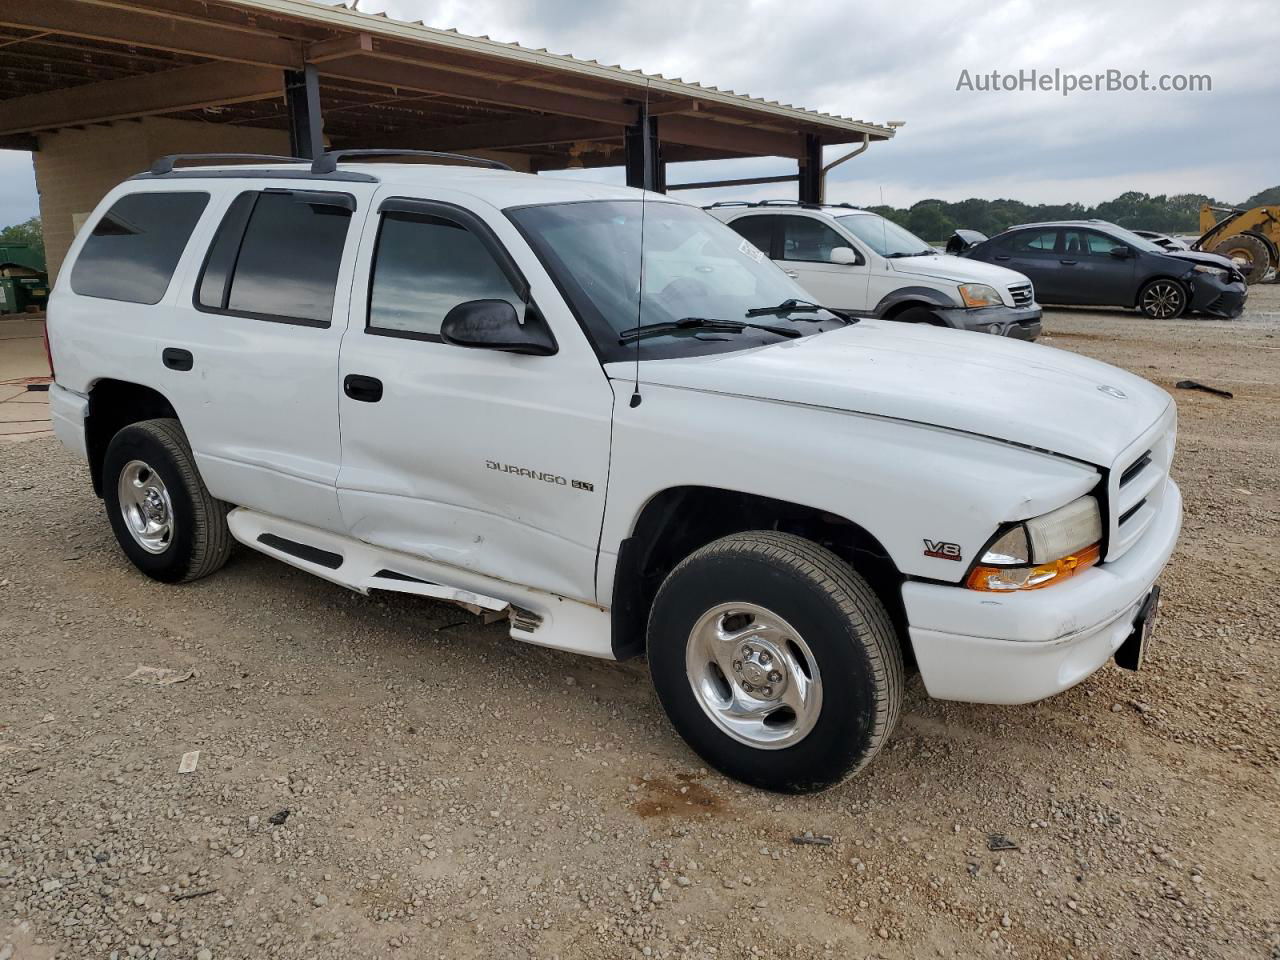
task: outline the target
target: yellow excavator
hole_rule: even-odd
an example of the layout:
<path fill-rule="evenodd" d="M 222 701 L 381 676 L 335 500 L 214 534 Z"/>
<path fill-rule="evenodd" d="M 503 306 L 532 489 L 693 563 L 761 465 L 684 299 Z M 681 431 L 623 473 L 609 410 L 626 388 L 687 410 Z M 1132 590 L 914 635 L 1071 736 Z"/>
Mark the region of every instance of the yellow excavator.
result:
<path fill-rule="evenodd" d="M 1280 266 L 1280 207 L 1260 206 L 1246 210 L 1205 204 L 1200 210 L 1200 228 L 1203 234 L 1190 246 L 1194 250 L 1214 253 L 1233 259 L 1250 284 L 1276 279 L 1277 270 Z"/>

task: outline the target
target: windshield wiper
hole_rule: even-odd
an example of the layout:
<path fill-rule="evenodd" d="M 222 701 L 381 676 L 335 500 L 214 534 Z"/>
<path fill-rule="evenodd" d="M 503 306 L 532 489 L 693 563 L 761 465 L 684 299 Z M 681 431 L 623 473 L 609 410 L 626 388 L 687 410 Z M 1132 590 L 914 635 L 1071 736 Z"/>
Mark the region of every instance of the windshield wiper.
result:
<path fill-rule="evenodd" d="M 748 317 L 787 314 L 794 312 L 810 312 L 824 310 L 834 315 L 848 324 L 856 323 L 858 319 L 844 312 L 809 301 L 791 298 L 775 306 L 769 307 L 759 307 L 748 309 L 745 314 Z"/>
<path fill-rule="evenodd" d="M 648 337 L 668 334 L 684 330 L 700 329 L 717 330 L 729 332 L 741 332 L 747 329 L 760 329 L 787 338 L 796 338 L 803 334 L 798 330 L 770 325 L 701 317 L 685 317 L 676 321 L 645 324 L 621 332 L 618 339 L 620 344 L 625 344 Z"/>
<path fill-rule="evenodd" d="M 895 252 L 887 255 L 887 258 L 905 258 L 925 256 L 935 255 L 938 251 L 931 248 L 914 252 Z"/>

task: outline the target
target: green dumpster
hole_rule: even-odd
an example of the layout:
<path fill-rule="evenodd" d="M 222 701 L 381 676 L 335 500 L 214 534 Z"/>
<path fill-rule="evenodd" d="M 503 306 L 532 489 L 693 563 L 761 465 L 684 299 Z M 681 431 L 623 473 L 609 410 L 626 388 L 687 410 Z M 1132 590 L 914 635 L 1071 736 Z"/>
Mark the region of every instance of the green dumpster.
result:
<path fill-rule="evenodd" d="M 0 244 L 0 314 L 24 313 L 31 309 L 45 309 L 48 297 L 48 280 L 43 255 L 38 251 L 25 244 Z"/>

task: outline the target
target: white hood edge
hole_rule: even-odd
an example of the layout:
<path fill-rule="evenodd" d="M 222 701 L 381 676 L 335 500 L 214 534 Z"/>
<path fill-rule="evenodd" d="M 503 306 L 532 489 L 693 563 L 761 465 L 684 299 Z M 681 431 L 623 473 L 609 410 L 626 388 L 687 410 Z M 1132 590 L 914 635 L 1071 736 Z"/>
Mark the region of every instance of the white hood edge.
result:
<path fill-rule="evenodd" d="M 787 403 L 794 403 L 920 423 L 974 434 L 1045 451 L 1107 468 L 1174 403 L 1164 390 L 1124 370 L 1056 348 L 973 333 L 885 321 L 865 320 L 843 329 L 751 349 L 699 357 L 641 361 L 639 382 Z M 629 362 L 605 365 L 610 378 L 631 380 L 636 368 Z"/>

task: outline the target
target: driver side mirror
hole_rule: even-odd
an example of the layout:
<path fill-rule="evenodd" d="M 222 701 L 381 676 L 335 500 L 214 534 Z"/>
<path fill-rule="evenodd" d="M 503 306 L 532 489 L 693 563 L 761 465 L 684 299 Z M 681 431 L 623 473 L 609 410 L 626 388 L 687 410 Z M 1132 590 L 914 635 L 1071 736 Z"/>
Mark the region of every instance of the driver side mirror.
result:
<path fill-rule="evenodd" d="M 456 304 L 446 315 L 441 326 L 441 337 L 445 343 L 465 347 L 494 350 L 525 355 L 547 356 L 555 354 L 558 349 L 554 338 L 544 319 L 532 305 L 526 308 L 524 322 L 521 321 L 511 303 L 498 299 L 479 299 Z"/>
<path fill-rule="evenodd" d="M 852 248 L 844 246 L 832 248 L 829 255 L 829 260 L 832 264 L 843 265 L 855 265 L 858 261 L 858 257 L 856 253 Z"/>
<path fill-rule="evenodd" d="M 1129 259 L 1133 254 L 1130 248 L 1126 246 L 1118 246 L 1112 248 L 1109 252 L 1112 257 L 1119 259 Z"/>

